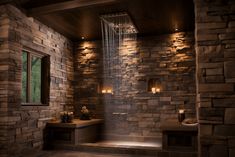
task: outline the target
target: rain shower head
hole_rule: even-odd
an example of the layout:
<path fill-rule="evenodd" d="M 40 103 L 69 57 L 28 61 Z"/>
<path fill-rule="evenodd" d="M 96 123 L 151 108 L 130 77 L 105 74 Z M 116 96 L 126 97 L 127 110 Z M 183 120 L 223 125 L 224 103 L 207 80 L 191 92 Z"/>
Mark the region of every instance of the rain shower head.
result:
<path fill-rule="evenodd" d="M 101 20 L 106 24 L 117 34 L 134 34 L 138 33 L 137 29 L 130 17 L 128 13 L 124 12 L 120 12 L 120 13 L 107 14 L 103 15 L 100 16 Z"/>
<path fill-rule="evenodd" d="M 121 73 L 121 68 L 119 68 L 115 65 L 121 65 L 122 62 L 121 51 L 120 52 L 121 47 L 128 43 L 133 45 L 136 43 L 137 39 L 137 30 L 130 17 L 126 12 L 121 12 L 123 13 L 108 14 L 100 16 L 101 22 L 102 39 L 103 49 L 103 74 L 104 79 L 103 83 L 107 86 L 111 86 L 112 93 L 117 94 L 120 90 L 119 86 L 121 83 L 121 77 L 114 78 L 116 77 L 114 76 L 121 76 L 122 72 Z M 106 93 L 108 92 L 103 91 Z"/>

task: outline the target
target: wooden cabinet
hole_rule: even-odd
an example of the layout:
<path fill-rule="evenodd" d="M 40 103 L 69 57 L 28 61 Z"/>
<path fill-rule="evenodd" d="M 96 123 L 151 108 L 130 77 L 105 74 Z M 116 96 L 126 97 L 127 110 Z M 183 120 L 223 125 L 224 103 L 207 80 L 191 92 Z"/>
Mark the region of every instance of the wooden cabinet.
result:
<path fill-rule="evenodd" d="M 197 137 L 198 133 L 197 129 L 197 125 L 191 126 L 187 126 L 183 125 L 177 121 L 168 121 L 161 125 L 162 132 L 163 134 L 162 144 L 163 150 L 168 150 L 185 151 L 189 151 L 194 152 L 192 151 L 197 151 Z"/>

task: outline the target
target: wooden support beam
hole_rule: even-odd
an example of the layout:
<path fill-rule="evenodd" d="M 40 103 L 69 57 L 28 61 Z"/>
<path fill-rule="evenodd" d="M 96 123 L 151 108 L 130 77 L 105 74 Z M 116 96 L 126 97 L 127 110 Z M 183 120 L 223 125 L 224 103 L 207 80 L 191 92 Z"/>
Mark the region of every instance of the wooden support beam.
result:
<path fill-rule="evenodd" d="M 0 5 L 8 4 L 9 3 L 13 2 L 13 0 L 0 0 Z"/>
<path fill-rule="evenodd" d="M 65 10 L 77 8 L 82 7 L 97 5 L 105 4 L 114 2 L 117 0 L 70 0 L 72 1 L 68 1 L 52 4 L 39 7 L 33 8 L 28 12 L 29 16 L 31 16 L 47 14 L 54 12 Z"/>

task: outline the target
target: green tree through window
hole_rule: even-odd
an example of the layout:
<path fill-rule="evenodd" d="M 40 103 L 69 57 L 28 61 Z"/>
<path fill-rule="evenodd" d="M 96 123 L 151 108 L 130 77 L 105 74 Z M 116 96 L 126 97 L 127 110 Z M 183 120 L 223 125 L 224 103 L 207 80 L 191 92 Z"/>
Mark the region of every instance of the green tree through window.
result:
<path fill-rule="evenodd" d="M 33 55 L 31 62 L 31 78 L 30 82 L 31 84 L 31 96 L 32 102 L 37 102 L 38 104 L 41 100 L 41 66 L 42 68 L 41 63 L 41 59 L 37 57 L 34 57 Z"/>
<path fill-rule="evenodd" d="M 48 80 L 49 75 L 48 74 L 49 63 L 48 56 L 45 57 L 45 56 L 34 53 L 30 53 L 26 51 L 23 51 L 22 54 L 22 92 L 21 96 L 22 100 L 22 103 L 27 104 L 38 104 L 47 103 L 48 93 L 48 91 L 45 91 L 49 89 L 47 86 L 49 85 Z"/>
<path fill-rule="evenodd" d="M 24 52 L 22 54 L 22 92 L 21 99 L 22 97 L 22 102 L 26 102 L 27 92 L 27 54 L 28 53 Z"/>

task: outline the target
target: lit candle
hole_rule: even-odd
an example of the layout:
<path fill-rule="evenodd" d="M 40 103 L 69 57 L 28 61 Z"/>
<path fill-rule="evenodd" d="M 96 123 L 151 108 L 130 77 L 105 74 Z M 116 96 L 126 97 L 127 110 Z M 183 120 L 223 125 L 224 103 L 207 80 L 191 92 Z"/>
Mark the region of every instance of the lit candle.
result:
<path fill-rule="evenodd" d="M 179 109 L 179 113 L 182 114 L 184 113 L 184 109 Z"/>
<path fill-rule="evenodd" d="M 104 89 L 103 88 L 102 93 L 106 93 L 108 92 Z"/>
<path fill-rule="evenodd" d="M 154 95 L 156 92 L 156 88 L 154 87 L 152 87 L 151 90 Z"/>
<path fill-rule="evenodd" d="M 181 122 L 185 119 L 185 110 L 183 109 L 179 109 L 178 112 L 178 121 Z"/>
<path fill-rule="evenodd" d="M 113 90 L 109 89 L 108 88 L 107 93 L 112 93 L 112 91 Z"/>
<path fill-rule="evenodd" d="M 160 88 L 156 88 L 156 92 L 159 93 L 160 93 Z"/>

